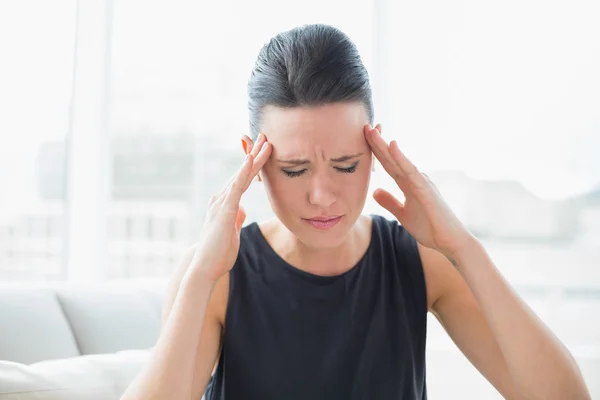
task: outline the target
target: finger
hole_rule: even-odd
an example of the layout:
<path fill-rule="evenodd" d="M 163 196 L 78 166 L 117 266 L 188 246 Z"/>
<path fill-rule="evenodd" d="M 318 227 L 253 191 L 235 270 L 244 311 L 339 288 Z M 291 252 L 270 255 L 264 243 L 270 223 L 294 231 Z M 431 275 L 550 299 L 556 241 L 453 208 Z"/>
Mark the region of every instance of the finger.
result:
<path fill-rule="evenodd" d="M 217 196 L 215 196 L 215 198 L 214 202 L 219 202 L 223 197 L 225 193 L 226 193 L 236 176 L 239 171 L 238 169 L 238 172 L 237 172 L 230 177 Z"/>
<path fill-rule="evenodd" d="M 405 176 L 409 179 L 415 184 L 420 187 L 429 184 L 428 180 L 420 173 L 416 167 L 404 154 L 400 149 L 396 141 L 392 141 L 390 145 L 390 153 L 394 160 L 403 172 Z"/>
<path fill-rule="evenodd" d="M 266 136 L 262 133 L 260 133 L 257 138 L 249 154 L 252 156 L 253 163 L 255 161 L 257 156 L 261 150 L 263 146 L 266 141 Z M 252 169 L 251 175 L 254 175 Z"/>
<path fill-rule="evenodd" d="M 263 136 L 263 139 L 259 150 L 254 158 L 254 163 L 256 167 L 260 170 L 264 165 L 268 159 L 272 145 L 270 144 L 265 136 Z"/>
<path fill-rule="evenodd" d="M 257 155 L 261 149 L 266 139 L 265 135 L 260 133 L 255 144 L 252 148 L 251 152 L 249 153 L 252 157 L 254 159 Z M 229 189 L 231 184 L 237 175 L 237 174 L 232 175 L 220 193 L 218 197 L 221 201 Z M 240 167 L 239 173 L 242 167 Z"/>
<path fill-rule="evenodd" d="M 244 168 L 244 164 L 249 161 L 251 161 L 247 158 L 252 155 L 252 153 L 248 153 L 250 154 L 247 154 L 242 163 L 242 164 L 234 174 L 232 174 L 217 196 L 216 203 L 220 203 L 228 191 L 232 183 Z"/>
<path fill-rule="evenodd" d="M 246 189 L 248 185 L 248 181 L 252 179 L 250 177 L 251 173 L 253 164 L 253 156 L 250 154 L 248 154 L 241 168 L 225 194 L 223 200 L 223 204 L 227 204 L 232 207 L 237 207 L 239 204 L 242 195 Z"/>
<path fill-rule="evenodd" d="M 434 182 L 433 181 L 426 173 L 422 172 L 421 173 L 427 181 L 432 188 L 438 193 L 438 195 L 442 196 L 441 193 Z"/>
<path fill-rule="evenodd" d="M 251 154 L 255 163 L 256 163 L 256 159 L 258 155 L 263 149 L 266 142 L 266 136 L 262 133 L 260 133 L 255 141 L 249 154 Z M 250 172 L 251 177 L 249 182 L 248 183 L 248 187 L 252 182 L 252 181 L 260 169 L 259 167 L 258 169 L 253 166 L 251 173 Z"/>
<path fill-rule="evenodd" d="M 265 141 L 262 146 L 262 147 L 254 160 L 251 173 L 244 189 L 244 191 L 246 190 L 263 167 L 268 160 L 270 156 L 272 150 L 272 146 L 269 142 Z"/>
<path fill-rule="evenodd" d="M 394 177 L 400 172 L 397 167 L 396 163 L 393 158 L 389 151 L 389 146 L 381 136 L 377 129 L 369 129 L 365 136 L 373 152 L 384 168 L 388 173 Z"/>
<path fill-rule="evenodd" d="M 415 174 L 419 172 L 415 166 L 408 159 L 400 149 L 396 141 L 392 140 L 389 147 L 389 152 L 392 157 L 394 161 L 402 170 L 407 176 Z"/>
<path fill-rule="evenodd" d="M 373 194 L 373 198 L 383 207 L 392 213 L 398 220 L 402 222 L 403 213 L 404 209 L 404 204 L 389 192 L 383 189 L 377 189 Z"/>
<path fill-rule="evenodd" d="M 224 189 L 220 194 L 214 204 L 222 204 L 231 191 L 234 185 L 245 185 L 247 179 L 252 167 L 253 162 L 253 158 L 251 153 L 246 155 L 244 161 L 236 173 L 229 179 L 228 183 Z"/>
<path fill-rule="evenodd" d="M 390 149 L 379 133 L 377 129 L 370 129 L 365 135 L 370 146 L 374 154 L 385 170 L 397 183 L 402 190 L 407 190 L 407 178 L 391 154 Z"/>
<path fill-rule="evenodd" d="M 262 133 L 260 133 L 257 138 L 256 142 L 253 146 L 251 152 L 252 156 L 255 158 L 261 149 L 266 139 L 265 135 Z"/>

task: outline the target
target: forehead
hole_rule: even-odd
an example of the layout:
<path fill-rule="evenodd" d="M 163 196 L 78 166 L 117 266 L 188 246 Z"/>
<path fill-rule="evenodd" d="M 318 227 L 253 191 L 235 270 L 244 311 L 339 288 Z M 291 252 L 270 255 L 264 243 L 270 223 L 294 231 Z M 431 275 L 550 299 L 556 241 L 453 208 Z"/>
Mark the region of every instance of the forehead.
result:
<path fill-rule="evenodd" d="M 342 143 L 355 144 L 361 144 L 365 141 L 363 133 L 363 126 L 369 123 L 365 107 L 360 103 L 355 102 L 351 103 L 337 103 L 311 107 L 300 107 L 286 108 L 267 106 L 264 110 L 261 129 L 275 148 L 289 150 L 298 149 L 308 146 L 317 145 L 325 147 L 338 146 Z"/>

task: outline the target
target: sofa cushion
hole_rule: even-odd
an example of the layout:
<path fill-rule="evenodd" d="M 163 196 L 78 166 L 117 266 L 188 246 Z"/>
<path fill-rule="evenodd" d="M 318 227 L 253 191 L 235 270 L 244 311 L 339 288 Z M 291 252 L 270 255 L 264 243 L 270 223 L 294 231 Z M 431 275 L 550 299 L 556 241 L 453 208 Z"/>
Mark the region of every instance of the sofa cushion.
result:
<path fill-rule="evenodd" d="M 128 349 L 147 349 L 155 344 L 160 330 L 160 309 L 157 305 L 159 301 L 159 294 L 133 288 L 113 286 L 103 287 L 90 286 L 84 290 L 80 288 L 63 288 L 57 289 L 57 296 L 71 327 L 81 354 L 96 354 L 113 353 L 117 351 Z M 157 300 L 150 297 L 156 296 Z"/>
<path fill-rule="evenodd" d="M 0 360 L 8 360 L 28 364 L 43 360 L 72 357 L 80 355 L 72 332 L 54 293 L 50 289 L 10 288 L 3 287 L 0 291 Z"/>
<path fill-rule="evenodd" d="M 133 350 L 123 351 L 113 354 L 81 356 L 67 359 L 46 361 L 30 365 L 26 365 L 14 362 L 0 361 L 0 400 L 78 400 L 82 399 L 91 400 L 118 400 L 135 376 L 139 373 L 147 361 L 150 354 L 150 350 Z"/>

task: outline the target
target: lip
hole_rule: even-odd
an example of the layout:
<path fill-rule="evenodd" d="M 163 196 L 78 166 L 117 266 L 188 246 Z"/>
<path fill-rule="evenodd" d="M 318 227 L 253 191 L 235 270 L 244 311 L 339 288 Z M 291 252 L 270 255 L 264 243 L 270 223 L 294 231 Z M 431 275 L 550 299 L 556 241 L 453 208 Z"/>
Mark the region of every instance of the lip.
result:
<path fill-rule="evenodd" d="M 310 218 L 305 219 L 307 220 L 316 221 L 326 221 L 335 219 L 341 217 L 339 216 L 334 215 L 330 216 L 318 216 Z"/>
<path fill-rule="evenodd" d="M 326 230 L 330 229 L 338 223 L 342 219 L 343 215 L 338 216 L 321 216 L 315 217 L 308 219 L 303 219 L 308 223 L 314 227 L 320 230 Z"/>

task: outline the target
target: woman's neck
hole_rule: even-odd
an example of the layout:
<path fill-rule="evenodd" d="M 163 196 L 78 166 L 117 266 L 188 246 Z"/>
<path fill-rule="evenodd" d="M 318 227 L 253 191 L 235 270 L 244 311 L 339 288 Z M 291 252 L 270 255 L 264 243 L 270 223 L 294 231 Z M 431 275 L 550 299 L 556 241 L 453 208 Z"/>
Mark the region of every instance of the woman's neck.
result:
<path fill-rule="evenodd" d="M 372 222 L 370 217 L 361 215 L 348 233 L 344 241 L 338 246 L 330 248 L 320 249 L 310 248 L 303 243 L 278 220 L 269 221 L 263 230 L 265 237 L 276 253 L 291 265 L 301 270 L 320 276 L 332 276 L 339 275 L 347 271 L 357 264 L 368 248 L 371 238 L 371 226 Z"/>

